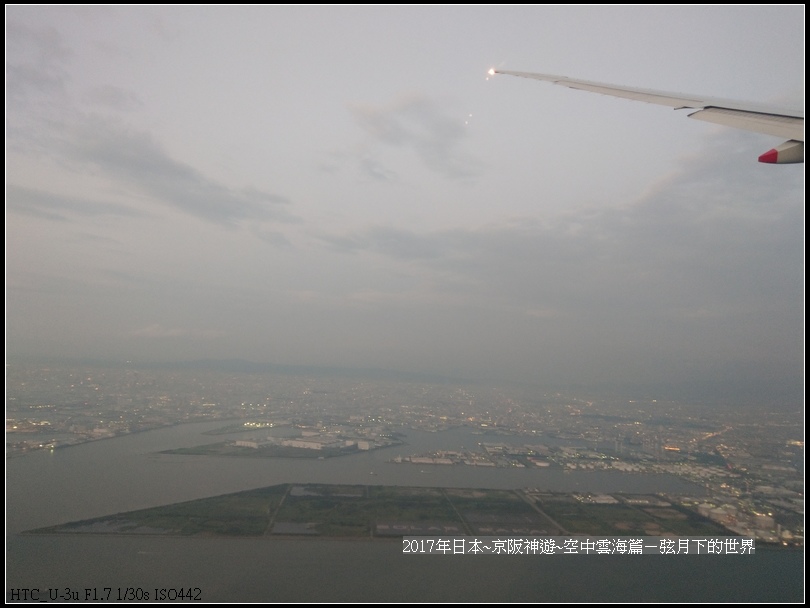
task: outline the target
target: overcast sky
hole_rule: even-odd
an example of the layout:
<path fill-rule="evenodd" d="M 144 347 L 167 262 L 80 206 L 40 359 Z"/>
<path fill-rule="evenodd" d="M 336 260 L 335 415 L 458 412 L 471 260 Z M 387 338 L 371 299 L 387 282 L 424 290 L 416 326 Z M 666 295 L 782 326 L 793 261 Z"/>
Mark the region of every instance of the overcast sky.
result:
<path fill-rule="evenodd" d="M 6 359 L 24 355 L 147 361 L 240 358 L 272 363 L 381 368 L 503 381 L 684 387 L 719 394 L 802 395 L 804 362 L 804 165 L 764 166 L 755 159 L 782 140 L 687 119 L 687 113 L 508 76 L 486 77 L 489 68 L 552 73 L 619 84 L 783 105 L 804 106 L 804 7 L 240 7 L 12 7 L 6 8 Z"/>

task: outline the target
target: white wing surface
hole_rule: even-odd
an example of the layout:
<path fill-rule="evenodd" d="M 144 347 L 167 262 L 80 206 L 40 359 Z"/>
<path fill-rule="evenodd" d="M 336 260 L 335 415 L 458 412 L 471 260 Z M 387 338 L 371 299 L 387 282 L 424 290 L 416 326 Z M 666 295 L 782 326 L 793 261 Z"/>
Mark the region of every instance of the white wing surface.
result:
<path fill-rule="evenodd" d="M 802 111 L 737 101 L 688 95 L 581 80 L 555 75 L 525 72 L 490 70 L 490 74 L 503 74 L 541 80 L 576 89 L 681 109 L 695 109 L 688 117 L 745 130 L 786 138 L 788 141 L 758 157 L 761 163 L 792 163 L 803 162 L 804 115 Z"/>

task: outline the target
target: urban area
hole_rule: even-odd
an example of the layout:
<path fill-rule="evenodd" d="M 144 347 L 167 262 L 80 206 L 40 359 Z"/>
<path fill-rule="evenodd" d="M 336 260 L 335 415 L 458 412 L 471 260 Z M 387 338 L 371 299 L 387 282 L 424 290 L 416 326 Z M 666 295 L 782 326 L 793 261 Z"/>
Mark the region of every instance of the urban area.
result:
<path fill-rule="evenodd" d="M 227 449 L 258 453 L 263 449 L 288 450 L 267 455 L 351 458 L 352 452 L 388 448 L 391 466 L 529 468 L 570 471 L 603 471 L 618 474 L 669 474 L 688 480 L 701 489 L 701 497 L 683 497 L 682 503 L 735 534 L 753 536 L 762 542 L 803 547 L 804 473 L 803 413 L 800 409 L 672 402 L 646 396 L 635 399 L 578 395 L 574 391 L 542 393 L 535 389 L 430 381 L 381 374 L 316 373 L 311 370 L 267 370 L 234 363 L 232 372 L 204 365 L 162 367 L 6 363 L 6 454 L 9 459 L 34 450 L 55 450 L 86 442 L 191 422 L 222 421 L 221 433 L 244 433 L 243 438 L 228 442 Z M 464 449 L 409 454 L 406 438 L 409 429 L 439 433 L 460 428 L 466 428 L 479 439 Z M 609 494 L 576 494 L 582 502 L 609 502 L 617 499 Z M 285 429 L 281 435 L 270 436 L 268 429 Z"/>

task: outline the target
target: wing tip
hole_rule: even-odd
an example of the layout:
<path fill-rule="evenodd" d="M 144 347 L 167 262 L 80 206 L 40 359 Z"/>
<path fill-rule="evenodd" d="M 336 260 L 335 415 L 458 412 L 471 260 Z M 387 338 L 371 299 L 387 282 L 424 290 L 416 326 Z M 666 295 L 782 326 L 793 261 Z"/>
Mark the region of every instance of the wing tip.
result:
<path fill-rule="evenodd" d="M 792 164 L 804 162 L 804 145 L 802 141 L 793 140 L 789 140 L 759 156 L 759 162 L 771 164 Z"/>
<path fill-rule="evenodd" d="M 764 153 L 758 157 L 758 162 L 765 163 L 774 164 L 778 163 L 778 152 L 776 149 L 772 149 Z"/>

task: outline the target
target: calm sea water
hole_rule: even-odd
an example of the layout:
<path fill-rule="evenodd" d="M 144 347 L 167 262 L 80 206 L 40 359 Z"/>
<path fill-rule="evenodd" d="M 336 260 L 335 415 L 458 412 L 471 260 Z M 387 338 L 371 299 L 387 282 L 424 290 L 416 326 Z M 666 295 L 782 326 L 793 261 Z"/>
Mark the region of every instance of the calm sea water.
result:
<path fill-rule="evenodd" d="M 224 440 L 200 434 L 223 424 L 209 423 L 181 426 L 9 459 L 6 463 L 6 590 L 38 587 L 45 598 L 48 590 L 77 592 L 83 601 L 87 589 L 138 589 L 154 598 L 154 589 L 199 587 L 203 601 L 385 601 L 505 601 L 600 601 L 803 601 L 803 553 L 759 550 L 754 556 L 403 556 L 400 542 L 256 539 L 140 538 L 19 535 L 22 530 L 279 483 L 303 482 L 509 488 L 532 487 L 562 491 L 669 492 L 700 494 L 702 489 L 672 476 L 571 472 L 525 469 L 501 470 L 466 467 L 423 467 L 386 462 L 395 456 L 435 449 L 458 449 L 481 441 L 527 443 L 521 438 L 486 439 L 463 430 L 440 433 L 408 432 L 407 446 L 328 460 L 273 459 L 261 460 L 161 455 L 158 450 Z"/>

